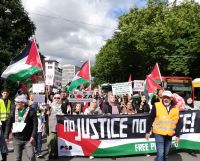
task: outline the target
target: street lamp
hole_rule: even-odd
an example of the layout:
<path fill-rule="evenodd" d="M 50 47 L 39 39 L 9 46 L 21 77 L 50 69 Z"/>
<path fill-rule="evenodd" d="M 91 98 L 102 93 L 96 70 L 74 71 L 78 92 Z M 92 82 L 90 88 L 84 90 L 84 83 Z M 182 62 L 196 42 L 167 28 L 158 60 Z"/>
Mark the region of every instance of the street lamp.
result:
<path fill-rule="evenodd" d="M 119 29 L 114 29 L 116 30 L 113 32 L 118 33 L 123 32 Z"/>

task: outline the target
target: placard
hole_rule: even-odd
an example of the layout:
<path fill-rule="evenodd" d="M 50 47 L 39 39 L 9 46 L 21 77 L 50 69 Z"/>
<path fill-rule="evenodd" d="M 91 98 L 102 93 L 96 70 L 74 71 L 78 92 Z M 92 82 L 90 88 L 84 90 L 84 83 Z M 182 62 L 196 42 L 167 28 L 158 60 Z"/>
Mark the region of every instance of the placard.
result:
<path fill-rule="evenodd" d="M 38 84 L 33 84 L 32 87 L 33 93 L 44 93 L 45 91 L 45 84 L 43 83 L 36 83 Z"/>
<path fill-rule="evenodd" d="M 144 80 L 134 80 L 134 86 L 133 91 L 144 91 Z"/>
<path fill-rule="evenodd" d="M 45 95 L 34 94 L 33 97 L 33 101 L 36 102 L 41 103 L 45 103 Z"/>
<path fill-rule="evenodd" d="M 93 99 L 93 92 L 91 91 L 74 91 L 70 93 L 69 94 L 69 102 L 91 102 Z"/>
<path fill-rule="evenodd" d="M 112 84 L 112 89 L 113 95 L 120 95 L 127 94 L 131 95 L 132 93 L 132 82 L 123 82 L 125 83 L 120 83 Z"/>

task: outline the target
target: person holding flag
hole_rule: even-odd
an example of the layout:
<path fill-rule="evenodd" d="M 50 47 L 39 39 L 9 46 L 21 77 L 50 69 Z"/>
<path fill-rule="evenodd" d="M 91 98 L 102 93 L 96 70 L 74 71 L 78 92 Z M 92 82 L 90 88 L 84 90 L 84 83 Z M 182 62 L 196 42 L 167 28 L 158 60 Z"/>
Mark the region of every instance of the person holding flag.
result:
<path fill-rule="evenodd" d="M 154 94 L 151 100 L 151 105 L 153 106 L 155 102 L 160 102 L 162 99 L 162 95 L 164 91 L 162 88 L 160 89 L 155 89 L 153 94 Z"/>

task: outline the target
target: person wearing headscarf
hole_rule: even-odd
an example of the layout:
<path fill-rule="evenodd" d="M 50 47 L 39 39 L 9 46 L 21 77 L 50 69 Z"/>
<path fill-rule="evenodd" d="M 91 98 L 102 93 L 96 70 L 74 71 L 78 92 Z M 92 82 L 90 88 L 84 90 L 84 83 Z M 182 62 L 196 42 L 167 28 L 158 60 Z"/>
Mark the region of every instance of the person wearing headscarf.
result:
<path fill-rule="evenodd" d="M 61 115 L 63 114 L 61 109 L 62 101 L 61 103 L 61 98 L 60 94 L 56 94 L 53 96 L 53 100 L 51 104 L 50 103 L 49 118 L 49 134 L 47 138 L 47 142 L 49 157 L 49 159 L 57 158 L 58 153 L 57 150 L 57 129 L 56 131 L 57 120 L 56 115 Z"/>
<path fill-rule="evenodd" d="M 116 97 L 111 93 L 109 93 L 108 97 L 108 101 L 104 102 L 103 108 L 102 110 L 104 114 L 120 114 L 121 110 L 120 112 L 120 106 L 116 99 Z"/>
<path fill-rule="evenodd" d="M 85 109 L 84 114 L 85 115 L 98 115 L 102 114 L 102 111 L 98 105 L 97 107 L 97 100 L 95 99 L 93 99 L 91 103 L 90 101 L 90 106 L 89 107 Z"/>

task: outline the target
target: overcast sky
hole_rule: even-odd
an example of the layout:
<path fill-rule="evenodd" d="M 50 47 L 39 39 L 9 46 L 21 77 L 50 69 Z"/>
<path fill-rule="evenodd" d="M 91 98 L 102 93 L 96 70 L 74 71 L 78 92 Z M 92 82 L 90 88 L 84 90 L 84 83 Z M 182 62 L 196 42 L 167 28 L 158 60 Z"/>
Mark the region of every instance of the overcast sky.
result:
<path fill-rule="evenodd" d="M 39 49 L 47 58 L 54 59 L 62 63 L 62 65 L 67 64 L 74 64 L 80 66 L 82 65 L 83 61 L 90 59 L 93 65 L 95 61 L 95 56 L 99 51 L 101 47 L 105 44 L 106 40 L 112 36 L 114 32 L 118 25 L 118 17 L 123 14 L 128 12 L 130 8 L 134 6 L 141 7 L 145 7 L 146 0 L 22 0 L 25 9 L 29 14 L 29 16 L 34 23 L 36 27 L 36 40 L 39 44 Z"/>
<path fill-rule="evenodd" d="M 55 59 L 61 62 L 63 65 L 68 63 L 73 64 L 80 66 L 82 64 L 81 61 L 91 60 L 93 65 L 95 61 L 95 55 L 99 52 L 100 48 L 104 45 L 106 40 L 111 37 L 118 25 L 118 17 L 123 14 L 128 12 L 134 5 L 141 6 L 145 6 L 145 0 L 22 0 L 25 9 L 29 14 L 29 16 L 36 26 L 36 40 L 39 44 L 39 50 L 48 58 L 50 55 L 50 59 Z"/>

